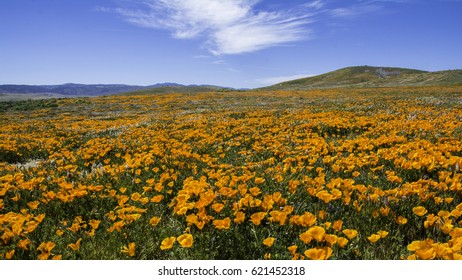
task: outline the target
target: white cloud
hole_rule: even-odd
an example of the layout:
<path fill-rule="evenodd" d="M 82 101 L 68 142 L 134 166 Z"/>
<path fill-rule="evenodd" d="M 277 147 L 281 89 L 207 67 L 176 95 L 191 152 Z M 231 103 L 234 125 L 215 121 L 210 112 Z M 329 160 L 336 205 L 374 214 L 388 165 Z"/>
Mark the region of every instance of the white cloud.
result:
<path fill-rule="evenodd" d="M 252 52 L 277 45 L 298 41 L 307 38 L 309 34 L 307 26 L 310 22 L 309 18 L 312 14 L 308 11 L 322 7 L 323 1 L 314 1 L 304 7 L 305 11 L 257 11 L 255 7 L 259 0 L 222 0 L 218 1 L 204 0 L 151 0 L 144 3 L 143 8 L 134 9 L 118 8 L 113 11 L 122 15 L 126 21 L 144 27 L 169 30 L 173 37 L 181 39 L 200 38 L 205 38 L 205 46 L 213 55 L 234 54 Z"/>
<path fill-rule="evenodd" d="M 256 82 L 263 85 L 272 85 L 287 81 L 314 76 L 316 76 L 312 74 L 297 74 L 293 75 L 283 76 L 269 77 L 256 79 Z"/>

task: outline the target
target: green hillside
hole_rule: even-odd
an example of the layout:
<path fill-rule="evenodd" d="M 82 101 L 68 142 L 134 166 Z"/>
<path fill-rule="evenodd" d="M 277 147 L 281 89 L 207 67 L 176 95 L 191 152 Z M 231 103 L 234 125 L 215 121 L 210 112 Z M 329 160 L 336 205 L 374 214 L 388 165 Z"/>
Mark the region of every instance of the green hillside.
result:
<path fill-rule="evenodd" d="M 278 84 L 263 88 L 265 90 L 294 90 L 318 88 L 355 87 L 380 87 L 409 86 L 454 85 L 462 85 L 462 70 L 451 70 L 434 72 L 430 72 L 412 69 L 385 67 L 359 66 L 354 67 L 349 67 L 326 73 L 321 75 L 310 77 L 284 82 Z"/>

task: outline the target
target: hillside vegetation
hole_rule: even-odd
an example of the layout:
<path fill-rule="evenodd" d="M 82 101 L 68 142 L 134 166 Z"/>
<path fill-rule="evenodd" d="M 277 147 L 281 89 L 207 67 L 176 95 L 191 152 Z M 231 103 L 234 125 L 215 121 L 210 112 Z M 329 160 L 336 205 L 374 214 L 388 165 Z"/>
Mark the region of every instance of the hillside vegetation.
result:
<path fill-rule="evenodd" d="M 269 87 L 261 88 L 265 90 L 298 90 L 318 88 L 358 87 L 383 87 L 406 86 L 428 86 L 451 85 L 462 85 L 462 70 L 452 70 L 433 72 L 428 72 L 420 70 L 401 68 L 362 66 L 355 66 L 341 69 L 316 76 L 299 79 L 280 83 Z"/>

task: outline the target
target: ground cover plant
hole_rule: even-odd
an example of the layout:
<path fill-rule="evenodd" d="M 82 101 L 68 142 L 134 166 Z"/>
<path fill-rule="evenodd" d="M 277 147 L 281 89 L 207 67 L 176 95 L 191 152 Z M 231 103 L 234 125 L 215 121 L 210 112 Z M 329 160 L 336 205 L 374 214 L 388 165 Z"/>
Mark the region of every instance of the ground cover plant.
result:
<path fill-rule="evenodd" d="M 389 88 L 317 90 L 284 92 L 224 92 L 196 94 L 153 94 L 53 100 L 53 106 L 27 106 L 27 110 L 3 110 L 0 118 L 0 259 L 462 259 L 462 87 Z"/>

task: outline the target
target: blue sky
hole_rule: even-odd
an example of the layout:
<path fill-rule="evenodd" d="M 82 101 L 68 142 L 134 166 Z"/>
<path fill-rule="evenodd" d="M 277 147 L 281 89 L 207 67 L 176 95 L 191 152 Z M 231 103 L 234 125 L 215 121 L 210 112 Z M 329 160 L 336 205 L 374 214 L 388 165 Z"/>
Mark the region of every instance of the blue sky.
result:
<path fill-rule="evenodd" d="M 462 68 L 462 0 L 290 0 L 284 1 L 264 0 L 34 0 L 0 0 L 0 84 L 122 83 L 136 85 L 146 85 L 164 82 L 174 82 L 186 84 L 210 84 L 240 88 L 254 88 L 296 78 L 319 74 L 345 67 L 360 65 L 404 67 L 432 71 Z"/>

